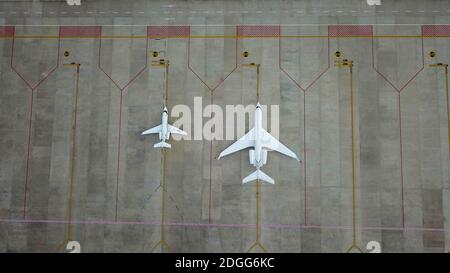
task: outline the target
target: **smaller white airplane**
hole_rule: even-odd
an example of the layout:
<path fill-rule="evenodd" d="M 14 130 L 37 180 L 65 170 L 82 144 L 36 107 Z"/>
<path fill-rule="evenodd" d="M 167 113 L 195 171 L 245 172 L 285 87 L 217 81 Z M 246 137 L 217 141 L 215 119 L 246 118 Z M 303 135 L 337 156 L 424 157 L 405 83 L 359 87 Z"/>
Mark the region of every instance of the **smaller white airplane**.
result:
<path fill-rule="evenodd" d="M 153 145 L 154 148 L 171 148 L 171 144 L 167 143 L 166 140 L 169 140 L 171 134 L 187 135 L 187 133 L 180 129 L 168 124 L 168 111 L 166 107 L 164 107 L 161 118 L 162 120 L 161 124 L 145 131 L 140 135 L 144 135 L 153 134 L 159 133 L 159 139 L 162 141 Z"/>
<path fill-rule="evenodd" d="M 245 177 L 242 181 L 243 184 L 249 182 L 259 179 L 266 182 L 274 184 L 274 180 L 262 171 L 260 168 L 267 163 L 267 152 L 274 150 L 280 153 L 300 161 L 295 153 L 289 149 L 268 133 L 262 126 L 262 113 L 261 106 L 258 101 L 255 111 L 255 127 L 223 151 L 219 155 L 218 160 L 222 157 L 241 150 L 249 148 L 249 160 L 252 165 L 256 167 L 256 171 Z"/>

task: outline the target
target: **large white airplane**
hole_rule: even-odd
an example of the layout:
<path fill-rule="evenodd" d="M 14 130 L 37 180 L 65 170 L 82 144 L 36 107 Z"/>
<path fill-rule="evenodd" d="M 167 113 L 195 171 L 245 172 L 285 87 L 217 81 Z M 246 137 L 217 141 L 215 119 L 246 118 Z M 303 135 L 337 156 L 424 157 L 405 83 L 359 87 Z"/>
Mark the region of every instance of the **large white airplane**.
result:
<path fill-rule="evenodd" d="M 144 135 L 153 134 L 159 133 L 159 139 L 162 141 L 153 145 L 154 148 L 171 148 L 171 144 L 167 143 L 166 140 L 169 140 L 171 132 L 173 134 L 187 135 L 187 133 L 182 130 L 175 127 L 169 124 L 168 123 L 168 111 L 166 107 L 165 106 L 161 117 L 162 120 L 161 124 L 145 131 L 140 135 Z"/>
<path fill-rule="evenodd" d="M 285 155 L 299 160 L 296 154 L 281 143 L 262 128 L 262 113 L 261 106 L 258 101 L 256 106 L 255 115 L 255 127 L 230 146 L 220 153 L 218 159 L 230 154 L 250 147 L 249 154 L 249 160 L 252 165 L 256 167 L 256 171 L 246 177 L 242 181 L 242 183 L 250 182 L 258 179 L 269 183 L 274 184 L 274 180 L 266 174 L 260 169 L 267 161 L 267 152 L 274 150 Z"/>

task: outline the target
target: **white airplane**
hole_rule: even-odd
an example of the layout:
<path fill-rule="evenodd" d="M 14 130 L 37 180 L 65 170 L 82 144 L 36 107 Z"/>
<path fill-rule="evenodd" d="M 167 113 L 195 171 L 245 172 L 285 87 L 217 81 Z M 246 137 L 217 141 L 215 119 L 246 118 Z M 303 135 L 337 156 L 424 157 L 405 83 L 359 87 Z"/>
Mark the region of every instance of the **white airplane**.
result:
<path fill-rule="evenodd" d="M 252 165 L 256 167 L 256 171 L 246 177 L 242 181 L 242 183 L 250 182 L 258 179 L 269 183 L 274 184 L 274 180 L 259 169 L 267 163 L 267 152 L 273 150 L 293 158 L 299 160 L 296 154 L 281 143 L 262 128 L 262 113 L 261 106 L 258 101 L 256 106 L 255 115 L 255 127 L 230 146 L 220 153 L 218 159 L 225 156 L 238 151 L 251 147 L 249 151 L 249 160 Z"/>
<path fill-rule="evenodd" d="M 167 143 L 166 140 L 169 140 L 171 134 L 187 135 L 187 133 L 182 130 L 175 127 L 169 124 L 168 123 L 168 111 L 166 107 L 165 106 L 161 116 L 162 121 L 161 124 L 157 126 L 147 130 L 143 132 L 142 133 L 141 135 L 155 134 L 158 133 L 159 135 L 159 139 L 162 141 L 153 145 L 154 148 L 171 148 L 171 144 Z"/>

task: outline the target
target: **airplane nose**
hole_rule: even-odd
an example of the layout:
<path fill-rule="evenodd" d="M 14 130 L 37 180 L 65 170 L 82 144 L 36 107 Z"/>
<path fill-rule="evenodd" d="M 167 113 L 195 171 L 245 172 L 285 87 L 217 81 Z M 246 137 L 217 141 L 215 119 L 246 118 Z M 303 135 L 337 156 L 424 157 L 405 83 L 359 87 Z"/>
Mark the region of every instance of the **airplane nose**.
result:
<path fill-rule="evenodd" d="M 258 108 L 262 107 L 261 106 L 259 102 L 258 102 L 256 106 Z"/>

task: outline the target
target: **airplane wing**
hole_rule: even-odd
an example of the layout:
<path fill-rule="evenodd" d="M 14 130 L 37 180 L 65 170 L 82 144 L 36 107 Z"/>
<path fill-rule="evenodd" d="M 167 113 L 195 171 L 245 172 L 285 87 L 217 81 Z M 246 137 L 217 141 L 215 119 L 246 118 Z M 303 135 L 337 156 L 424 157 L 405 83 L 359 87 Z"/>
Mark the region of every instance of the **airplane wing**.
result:
<path fill-rule="evenodd" d="M 274 150 L 285 155 L 296 159 L 299 161 L 299 159 L 296 154 L 280 142 L 266 131 L 264 129 L 262 130 L 263 134 L 263 147 L 267 148 L 271 150 Z"/>
<path fill-rule="evenodd" d="M 254 128 L 253 128 L 246 134 L 239 139 L 223 151 L 219 155 L 218 159 L 225 156 L 240 150 L 242 150 L 249 147 L 254 146 L 254 139 L 255 141 L 254 132 Z"/>
<path fill-rule="evenodd" d="M 171 125 L 168 125 L 170 133 L 175 134 L 186 135 L 188 134 L 184 131 L 178 128 Z"/>
<path fill-rule="evenodd" d="M 159 133 L 161 131 L 162 125 L 157 125 L 159 126 L 156 126 L 141 133 L 141 135 L 146 135 L 150 134 Z"/>

